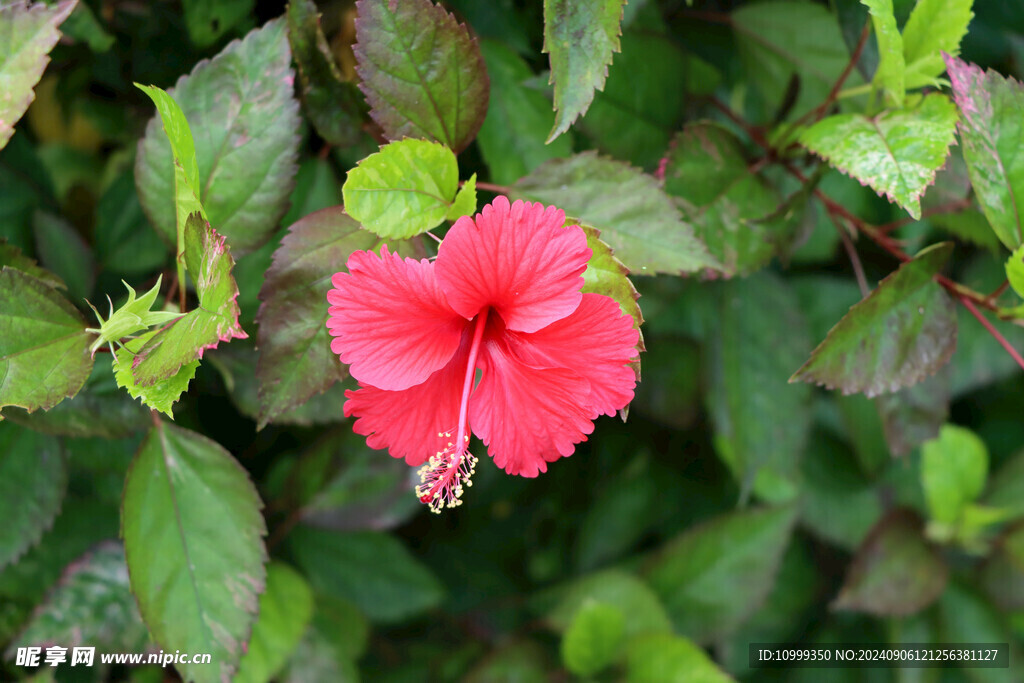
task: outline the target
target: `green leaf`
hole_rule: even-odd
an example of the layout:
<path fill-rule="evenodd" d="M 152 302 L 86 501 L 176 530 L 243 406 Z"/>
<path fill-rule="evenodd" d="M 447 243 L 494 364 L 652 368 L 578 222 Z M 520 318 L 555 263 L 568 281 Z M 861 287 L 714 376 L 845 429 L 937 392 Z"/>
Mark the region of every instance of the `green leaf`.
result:
<path fill-rule="evenodd" d="M 266 554 L 262 540 L 265 530 L 260 499 L 245 470 L 222 447 L 207 438 L 161 421 L 149 432 L 126 478 L 122 510 L 122 530 L 132 590 L 145 623 L 157 644 L 164 650 L 211 653 L 212 665 L 179 665 L 183 678 L 201 682 L 226 680 L 235 670 L 256 617 L 257 597 L 264 587 Z"/>
<path fill-rule="evenodd" d="M 917 613 L 938 598 L 947 583 L 948 569 L 937 551 L 924 538 L 924 525 L 916 513 L 901 509 L 897 509 L 878 522 L 858 549 L 850 566 L 842 588 L 832 605 L 834 609 L 858 611 L 877 616 L 904 616 Z"/>
<path fill-rule="evenodd" d="M 123 547 L 118 543 L 108 540 L 74 562 L 35 613 L 17 641 L 18 647 L 56 645 L 71 648 L 83 646 L 96 647 L 106 651 L 144 651 L 149 639 L 129 586 L 129 578 Z"/>
<path fill-rule="evenodd" d="M 20 427 L 7 425 L 0 429 L 0 516 L 4 521 L 5 532 L 0 538 L 0 569 L 18 559 L 26 550 L 35 545 L 52 524 L 60 509 L 68 482 L 67 462 L 58 440 Z"/>
<path fill-rule="evenodd" d="M 37 211 L 33 220 L 33 225 L 38 253 L 44 265 L 67 285 L 68 295 L 75 299 L 84 298 L 91 294 L 96 278 L 96 266 L 92 251 L 76 230 L 62 218 L 52 214 Z"/>
<path fill-rule="evenodd" d="M 65 398 L 75 395 L 88 377 L 92 366 L 89 344 L 91 339 L 81 314 L 48 283 L 18 270 L 5 266 L 0 271 L 0 385 L 0 408 L 10 405 L 22 407 L 31 412 L 39 408 L 49 410 Z"/>
<path fill-rule="evenodd" d="M 826 160 L 830 165 L 860 181 L 902 207 L 915 219 L 920 219 L 920 198 L 934 179 L 936 171 L 943 166 L 954 138 L 957 116 L 955 108 L 945 95 L 933 93 L 926 96 L 914 107 L 884 112 L 872 118 L 859 114 L 838 114 L 824 118 L 799 136 L 801 144 Z"/>
<path fill-rule="evenodd" d="M 902 39 L 906 72 L 906 88 L 912 89 L 928 85 L 939 86 L 938 77 L 946 68 L 943 59 L 943 52 L 957 57 L 961 40 L 967 32 L 968 26 L 973 16 L 971 9 L 974 0 L 918 0 L 914 7 L 904 28 Z"/>
<path fill-rule="evenodd" d="M 343 533 L 321 530 L 306 526 L 297 526 L 289 536 L 289 545 L 297 562 L 303 568 L 315 591 L 351 600 L 372 620 L 382 622 L 402 621 L 440 604 L 444 594 L 442 586 L 436 577 L 395 538 L 387 534 L 371 531 Z"/>
<path fill-rule="evenodd" d="M 496 650 L 470 671 L 463 680 L 467 683 L 495 683 L 499 681 L 509 683 L 548 683 L 551 679 L 545 659 L 544 650 L 537 643 L 529 641 L 517 642 L 515 641 Z"/>
<path fill-rule="evenodd" d="M 576 675 L 585 678 L 596 674 L 611 664 L 616 658 L 624 636 L 625 617 L 622 611 L 614 606 L 597 602 L 589 602 L 580 607 L 565 633 L 561 642 L 561 652 L 562 660 L 568 670 Z"/>
<path fill-rule="evenodd" d="M 283 20 L 272 20 L 240 41 L 233 42 L 211 60 L 199 62 L 190 74 L 180 79 L 168 93 L 182 110 L 196 142 L 197 192 L 212 224 L 226 238 L 237 256 L 254 250 L 269 239 L 287 208 L 287 200 L 294 182 L 300 123 L 298 105 L 292 97 L 294 76 L 290 66 L 290 54 Z M 171 244 L 175 240 L 174 161 L 157 116 L 149 122 L 136 159 L 135 174 L 141 203 L 160 235 Z"/>
<path fill-rule="evenodd" d="M 241 660 L 237 674 L 233 680 L 237 683 L 267 683 L 281 670 L 297 646 L 313 615 L 314 601 L 312 592 L 304 578 L 290 567 L 279 562 L 273 562 L 267 566 L 266 589 L 259 599 L 259 613 L 245 654 Z"/>
<path fill-rule="evenodd" d="M 126 276 L 149 273 L 161 267 L 167 260 L 169 250 L 151 226 L 142 209 L 135 186 L 132 170 L 128 169 L 114 180 L 99 199 L 96 211 L 95 251 L 97 259 L 103 269 Z"/>
<path fill-rule="evenodd" d="M 357 4 L 356 43 L 353 48 L 361 81 L 360 86 L 371 106 L 371 116 L 392 141 L 407 137 L 423 137 L 441 142 L 457 153 L 465 149 L 475 136 L 483 121 L 487 108 L 489 84 L 485 65 L 475 38 L 442 7 L 429 0 L 406 0 L 398 4 L 385 0 L 359 0 Z"/>
<path fill-rule="evenodd" d="M 252 12 L 256 0 L 183 0 L 185 24 L 192 42 L 199 47 L 207 47 L 212 45 L 222 36 L 229 32 Z"/>
<path fill-rule="evenodd" d="M 370 626 L 365 617 L 351 602 L 320 594 L 315 596 L 315 610 L 312 623 L 294 653 L 281 680 L 291 683 L 327 680 L 356 683 L 358 679 L 358 672 L 354 662 L 364 653 L 369 637 Z"/>
<path fill-rule="evenodd" d="M 100 53 L 109 51 L 116 44 L 116 38 L 104 28 L 103 24 L 99 21 L 87 3 L 80 3 L 75 6 L 74 10 L 62 26 L 62 32 L 74 41 L 80 41 L 86 43 L 93 52 Z"/>
<path fill-rule="evenodd" d="M 544 0 L 544 52 L 549 53 L 551 70 L 550 83 L 554 84 L 554 107 L 556 111 L 555 123 L 547 137 L 549 143 L 567 130 L 577 118 L 586 112 L 594 97 L 594 90 L 603 90 L 613 54 L 619 51 L 624 0 L 602 0 L 590 3 L 580 3 L 569 0 Z"/>
<path fill-rule="evenodd" d="M 647 169 L 654 169 L 669 147 L 670 139 L 681 123 L 687 89 L 680 85 L 687 82 L 688 56 L 667 36 L 652 35 L 648 32 L 632 31 L 622 35 L 622 53 L 616 57 L 604 90 L 595 96 L 585 115 L 577 125 L 592 138 L 600 150 L 616 158 L 625 160 Z"/>
<path fill-rule="evenodd" d="M 893 0 L 861 0 L 869 8 L 878 44 L 880 60 L 874 79 L 875 84 L 881 86 L 886 96 L 886 104 L 900 109 L 903 105 L 905 88 L 905 68 L 903 40 L 896 23 L 893 7 Z"/>
<path fill-rule="evenodd" d="M 988 452 L 983 441 L 971 431 L 965 428 L 947 424 L 942 427 L 937 438 L 927 442 L 922 446 L 921 479 L 931 518 L 939 523 L 954 524 L 960 519 L 966 506 L 976 500 L 984 488 L 988 471 Z"/>
<path fill-rule="evenodd" d="M 766 106 L 765 119 L 774 116 L 783 106 L 793 79 L 798 79 L 799 89 L 789 113 L 789 118 L 800 117 L 823 101 L 848 63 L 850 55 L 844 43 L 836 16 L 821 4 L 786 0 L 748 4 L 730 14 L 730 23 L 736 35 L 737 50 L 750 83 L 757 89 Z M 859 84 L 859 76 L 855 72 L 846 82 L 847 88 Z"/>
<path fill-rule="evenodd" d="M 566 157 L 572 155 L 572 137 L 566 136 L 544 144 L 550 123 L 551 101 L 541 92 L 527 84 L 535 76 L 523 58 L 505 44 L 484 39 L 480 45 L 490 78 L 490 97 L 487 113 L 477 137 L 477 142 L 493 182 L 506 185 L 513 183 L 549 159 Z"/>
<path fill-rule="evenodd" d="M 698 236 L 707 246 L 710 253 L 720 263 L 727 274 L 748 273 L 766 265 L 774 251 L 764 226 L 754 221 L 775 212 L 781 200 L 761 176 L 750 172 L 740 141 L 726 129 L 714 123 L 697 123 L 689 125 L 673 140 L 664 169 L 665 191 L 676 198 L 686 220 L 693 225 Z"/>
<path fill-rule="evenodd" d="M 783 280 L 767 272 L 746 279 L 728 281 L 716 290 L 717 307 L 711 321 L 706 367 L 710 385 L 706 396 L 708 409 L 714 424 L 714 444 L 720 458 L 727 463 L 745 491 L 751 490 L 761 470 L 791 482 L 795 478 L 810 426 L 810 387 L 795 388 L 786 384 L 790 368 L 804 358 L 812 342 L 796 296 Z"/>
<path fill-rule="evenodd" d="M 445 219 L 455 200 L 458 187 L 458 168 L 454 153 L 444 145 L 423 140 L 406 139 L 383 146 L 380 151 L 362 160 L 357 167 L 349 170 L 343 189 L 343 198 L 346 212 L 371 232 L 385 238 L 401 239 L 412 237 L 435 227 Z"/>
<path fill-rule="evenodd" d="M 477 205 L 476 184 L 476 174 L 474 173 L 459 189 L 457 195 L 446 213 L 446 220 L 454 222 L 463 216 L 470 216 L 476 212 Z"/>
<path fill-rule="evenodd" d="M 90 332 L 97 334 L 97 338 L 89 348 L 93 354 L 105 344 L 112 344 L 151 327 L 163 325 L 178 318 L 182 314 L 163 310 L 151 311 L 161 287 L 162 274 L 153 287 L 140 298 L 136 298 L 136 291 L 124 281 L 122 282 L 128 290 L 128 299 L 115 311 L 111 302 L 108 317 L 105 321 L 99 312 L 92 308 L 100 324 L 100 329 L 89 329 Z"/>
<path fill-rule="evenodd" d="M 655 179 L 624 163 L 601 157 L 591 151 L 568 158 L 551 160 L 517 183 L 512 189 L 513 196 L 556 206 L 577 219 L 600 230 L 603 240 L 607 242 L 624 265 L 637 275 L 692 272 L 718 265 L 694 234 L 693 228 L 684 222 L 668 196 L 660 189 Z"/>
<path fill-rule="evenodd" d="M 1024 526 L 1017 525 L 1008 530 L 1001 538 L 996 549 L 989 557 L 982 569 L 981 580 L 992 602 L 1003 610 L 1024 610 Z"/>
<path fill-rule="evenodd" d="M 1005 618 L 994 606 L 975 590 L 959 582 L 952 582 L 939 601 L 939 631 L 948 642 L 970 642 L 1009 643 L 1009 668 L 978 669 L 970 667 L 969 663 L 963 663 L 964 678 L 981 683 L 1015 683 L 1024 677 L 1024 666 L 1020 665 L 1022 655 L 1019 638 L 1015 638 L 1005 623 Z"/>
<path fill-rule="evenodd" d="M 1024 143 L 1024 126 L 1020 115 L 1024 112 L 1024 85 L 1011 78 L 1005 78 L 993 70 L 983 72 L 978 66 L 947 56 L 946 61 L 955 101 L 961 115 L 959 133 L 972 186 L 981 208 L 996 234 L 1006 247 L 1012 251 L 1022 244 L 1022 210 L 1018 205 L 1018 198 L 1024 194 L 1024 158 L 1017 153 Z"/>
<path fill-rule="evenodd" d="M 234 262 L 223 238 L 195 213 L 185 226 L 185 262 L 189 270 L 197 279 L 196 284 L 199 306 L 161 330 L 148 341 L 138 352 L 133 363 L 133 372 L 136 384 L 145 386 L 174 377 L 182 366 L 201 358 L 205 350 L 217 347 L 220 342 L 248 337 L 238 324 L 237 287 L 231 274 Z"/>
<path fill-rule="evenodd" d="M 131 396 L 150 408 L 163 413 L 173 419 L 172 406 L 187 389 L 200 363 L 196 360 L 181 366 L 177 373 L 167 379 L 159 380 L 151 385 L 139 385 L 135 380 L 132 370 L 132 364 L 137 353 L 157 332 L 153 330 L 125 343 L 123 348 L 117 350 L 112 367 L 118 386 L 127 390 Z"/>
<path fill-rule="evenodd" d="M 326 326 L 327 312 L 326 296 L 333 273 L 344 270 L 347 259 L 353 251 L 372 248 L 378 241 L 375 235 L 363 229 L 338 206 L 310 214 L 292 226 L 276 252 L 260 293 L 261 305 L 257 318 L 259 326 L 257 337 L 260 353 L 256 376 L 259 381 L 259 424 L 261 428 L 282 414 L 305 403 L 311 396 L 324 391 L 348 375 L 347 371 L 330 349 L 330 339 Z"/>
<path fill-rule="evenodd" d="M 23 272 L 46 283 L 55 288 L 67 289 L 65 283 L 55 274 L 37 265 L 36 261 L 23 254 L 21 249 L 12 244 L 8 244 L 5 240 L 0 240 L 0 268 L 6 266 Z"/>
<path fill-rule="evenodd" d="M 114 439 L 126 437 L 148 429 L 151 424 L 150 414 L 142 405 L 134 401 L 119 388 L 106 363 L 94 363 L 90 374 L 82 388 L 71 400 L 63 401 L 50 410 L 28 413 L 21 409 L 9 407 L 4 409 L 2 417 L 14 423 L 42 433 L 68 437 L 100 437 L 104 439 Z"/>
<path fill-rule="evenodd" d="M 0 150 L 5 146 L 13 134 L 14 126 L 28 108 L 34 98 L 33 89 L 40 79 L 49 61 L 48 54 L 60 38 L 58 28 L 75 6 L 77 0 L 65 0 L 52 7 L 39 3 L 28 4 L 21 1 L 0 5 L 0 91 Z"/>
<path fill-rule="evenodd" d="M 845 394 L 862 393 L 871 397 L 912 385 L 933 374 L 949 360 L 956 345 L 956 314 L 954 302 L 933 279 L 953 252 L 951 243 L 942 243 L 928 248 L 881 281 L 874 291 L 850 309 L 790 380 L 813 382 L 831 389 L 840 389 Z"/>
<path fill-rule="evenodd" d="M 343 81 L 321 27 L 316 5 L 310 0 L 291 0 L 287 7 L 288 38 L 298 71 L 304 108 L 308 117 L 319 135 L 330 144 L 341 147 L 346 147 L 356 144 L 366 136 L 363 130 L 363 122 L 366 106 L 362 94 L 353 82 Z"/>
<path fill-rule="evenodd" d="M 701 642 L 711 642 L 733 631 L 756 610 L 769 593 L 794 521 L 794 509 L 787 507 L 750 509 L 720 516 L 688 530 L 657 551 L 646 563 L 643 575 L 662 600 L 678 633 Z"/>
<path fill-rule="evenodd" d="M 1019 452 L 992 475 L 989 490 L 983 501 L 988 505 L 1006 510 L 1015 517 L 1024 517 L 1024 452 Z"/>
<path fill-rule="evenodd" d="M 1024 244 L 1014 250 L 1010 257 L 1006 260 L 1005 269 L 1008 280 L 1014 291 L 1024 299 Z"/>
<path fill-rule="evenodd" d="M 729 683 L 735 680 L 717 667 L 704 651 L 688 639 L 666 633 L 633 640 L 627 651 L 627 673 L 624 680 L 629 683 Z"/>
<path fill-rule="evenodd" d="M 945 366 L 935 375 L 895 393 L 878 396 L 875 401 L 882 422 L 885 438 L 892 456 L 900 457 L 908 454 L 922 443 L 936 436 L 949 415 L 950 393 L 950 374 Z"/>
<path fill-rule="evenodd" d="M 563 590 L 560 602 L 547 614 L 546 621 L 557 631 L 564 633 L 571 625 L 578 612 L 587 604 L 598 603 L 611 606 L 629 616 L 624 625 L 624 636 L 628 638 L 641 635 L 672 632 L 672 624 L 664 608 L 649 586 L 632 574 L 618 569 L 611 569 L 587 575 L 574 581 Z"/>

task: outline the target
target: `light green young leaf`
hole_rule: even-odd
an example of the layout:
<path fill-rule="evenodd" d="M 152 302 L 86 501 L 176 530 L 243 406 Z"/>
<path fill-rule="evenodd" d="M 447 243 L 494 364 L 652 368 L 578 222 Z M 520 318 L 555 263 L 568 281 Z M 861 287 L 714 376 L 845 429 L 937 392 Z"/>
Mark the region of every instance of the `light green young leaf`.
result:
<path fill-rule="evenodd" d="M 952 243 L 942 243 L 928 248 L 881 281 L 876 289 L 860 302 L 853 306 L 812 353 L 810 359 L 790 378 L 790 382 L 809 381 L 849 394 L 862 392 L 871 397 L 912 385 L 933 374 L 949 360 L 956 346 L 956 309 L 952 300 L 933 279 L 952 253 Z"/>
<path fill-rule="evenodd" d="M 359 165 L 348 172 L 343 188 L 343 198 L 346 212 L 370 231 L 384 238 L 408 238 L 434 228 L 445 219 L 455 199 L 458 188 L 458 170 L 455 154 L 443 144 L 422 140 L 406 139 L 387 144 L 378 152 L 362 160 Z"/>
<path fill-rule="evenodd" d="M 614 661 L 622 644 L 626 619 L 622 611 L 614 606 L 599 602 L 589 602 L 580 607 L 565 633 L 561 642 L 561 656 L 566 668 L 576 675 L 585 678 L 595 675 Z"/>
<path fill-rule="evenodd" d="M 556 111 L 555 121 L 547 139 L 548 144 L 566 131 L 578 117 L 586 112 L 594 97 L 594 90 L 603 90 L 613 54 L 620 49 L 621 22 L 625 0 L 599 0 L 595 2 L 574 2 L 570 0 L 544 0 L 544 52 L 549 53 L 551 68 L 550 83 L 554 84 L 554 107 Z"/>
<path fill-rule="evenodd" d="M 230 678 L 243 654 L 257 610 L 257 597 L 264 590 L 266 553 L 262 539 L 266 532 L 261 501 L 246 472 L 223 447 L 203 436 L 160 421 L 153 427 L 137 454 L 125 481 L 122 511 L 122 530 L 131 588 L 150 633 L 162 650 L 212 654 L 212 664 L 178 664 L 182 678 L 200 683 L 219 683 Z"/>
<path fill-rule="evenodd" d="M 60 38 L 58 28 L 75 7 L 76 0 L 64 0 L 51 7 L 41 2 L 35 2 L 30 5 L 26 0 L 17 0 L 0 5 L 0 150 L 5 146 L 13 134 L 14 126 L 28 108 L 34 98 L 33 89 L 40 79 L 49 61 L 48 54 Z"/>
<path fill-rule="evenodd" d="M 112 365 L 116 381 L 119 387 L 126 389 L 133 398 L 140 399 L 143 404 L 166 415 L 173 419 L 172 406 L 186 390 L 200 363 L 198 359 L 181 366 L 177 373 L 169 378 L 160 380 L 150 385 L 141 385 L 136 382 L 132 370 L 132 364 L 137 353 L 157 332 L 153 331 L 126 342 L 121 349 L 117 350 Z"/>
<path fill-rule="evenodd" d="M 104 320 L 97 310 L 90 305 L 100 323 L 100 328 L 90 328 L 86 331 L 99 335 L 89 348 L 93 356 L 102 345 L 118 342 L 125 338 L 152 327 L 165 324 L 182 316 L 181 313 L 166 311 L 151 311 L 152 307 L 160 290 L 162 274 L 150 290 L 137 299 L 135 290 L 122 279 L 122 282 L 128 290 L 128 300 L 115 312 L 111 301 L 108 318 Z"/>
<path fill-rule="evenodd" d="M 1016 249 L 1015 249 L 1005 264 L 1005 270 L 1010 284 L 1014 290 L 1020 297 L 1024 298 L 1024 243 Z"/>
<path fill-rule="evenodd" d="M 667 634 L 657 634 L 653 636 L 635 639 L 629 645 L 627 652 L 627 671 L 625 679 L 626 683 L 663 683 L 667 681 L 675 681 L 691 683 L 733 683 L 734 679 L 720 669 L 706 653 L 689 639 Z"/>
<path fill-rule="evenodd" d="M 899 108 L 903 106 L 905 86 L 905 67 L 903 41 L 896 23 L 893 6 L 893 0 L 860 0 L 869 8 L 878 44 L 880 60 L 874 79 L 876 87 L 881 86 L 885 93 L 888 106 Z"/>
<path fill-rule="evenodd" d="M 954 138 L 957 116 L 956 109 L 945 95 L 933 92 L 912 108 L 887 111 L 871 118 L 858 114 L 837 114 L 823 119 L 801 134 L 800 143 L 841 171 L 868 185 L 905 209 L 915 219 L 920 218 L 920 198 L 934 179 L 936 171 L 943 166 Z"/>
<path fill-rule="evenodd" d="M 0 271 L 0 381 L 0 408 L 8 405 L 19 406 L 31 412 L 39 408 L 48 410 L 65 398 L 75 395 L 89 376 L 93 363 L 89 348 L 91 336 L 80 313 L 51 284 L 19 270 L 4 265 Z"/>
<path fill-rule="evenodd" d="M 449 221 L 453 222 L 463 216 L 470 216 L 476 212 L 477 205 L 476 184 L 476 174 L 474 173 L 463 185 L 459 190 L 453 202 L 449 207 L 445 217 Z"/>
<path fill-rule="evenodd" d="M 139 350 L 133 363 L 133 372 L 136 384 L 145 386 L 174 377 L 182 366 L 202 357 L 205 350 L 215 348 L 220 342 L 248 338 L 238 321 L 237 286 L 231 273 L 234 261 L 223 238 L 197 214 L 191 214 L 185 228 L 185 245 L 184 262 L 195 278 L 199 306 L 158 332 Z"/>
<path fill-rule="evenodd" d="M 973 0 L 917 0 L 903 31 L 903 46 L 906 69 L 906 89 L 914 89 L 928 85 L 939 86 L 938 76 L 946 69 L 942 55 L 943 51 L 955 57 L 959 54 L 960 43 L 973 16 L 972 8 Z"/>
<path fill-rule="evenodd" d="M 922 445 L 921 479 L 931 519 L 944 524 L 955 524 L 961 517 L 967 505 L 975 501 L 984 489 L 988 471 L 988 452 L 983 441 L 969 429 L 947 424 L 942 427 L 937 438 L 926 442 Z"/>
<path fill-rule="evenodd" d="M 672 625 L 668 615 L 657 596 L 648 585 L 634 575 L 619 569 L 610 569 L 582 576 L 565 587 L 558 603 L 546 616 L 546 621 L 557 631 L 564 632 L 569 628 L 575 616 L 584 605 L 596 602 L 614 607 L 629 616 L 624 626 L 624 635 L 628 638 L 648 634 L 672 632 Z"/>

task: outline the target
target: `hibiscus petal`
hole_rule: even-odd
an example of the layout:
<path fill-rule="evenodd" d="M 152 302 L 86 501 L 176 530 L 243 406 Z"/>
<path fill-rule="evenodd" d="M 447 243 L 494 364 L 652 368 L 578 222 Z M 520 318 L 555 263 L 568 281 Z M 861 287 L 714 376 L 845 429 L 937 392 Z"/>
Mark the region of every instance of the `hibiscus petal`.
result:
<path fill-rule="evenodd" d="M 417 466 L 444 449 L 448 442 L 454 441 L 465 369 L 468 358 L 468 349 L 464 347 L 448 365 L 432 374 L 426 381 L 401 391 L 387 391 L 363 384 L 357 391 L 347 390 L 344 411 L 346 417 L 356 416 L 352 431 L 367 437 L 367 446 L 376 449 L 387 449 L 393 457 L 404 458 L 409 465 Z M 451 430 L 452 436 L 438 436 L 443 432 Z"/>
<path fill-rule="evenodd" d="M 458 348 L 466 322 L 448 306 L 436 280 L 433 264 L 425 260 L 403 259 L 384 248 L 380 257 L 369 251 L 355 251 L 348 260 L 348 273 L 336 273 L 332 279 L 334 287 L 327 296 L 330 305 L 327 326 L 333 337 L 331 348 L 349 368 L 351 375 L 360 382 L 385 390 L 402 390 L 422 382 L 449 362 Z"/>
<path fill-rule="evenodd" d="M 639 332 L 633 327 L 633 319 L 623 314 L 618 304 L 611 298 L 603 295 L 588 293 L 583 295 L 580 305 L 572 314 L 534 333 L 509 333 L 508 344 L 519 357 L 533 365 L 566 368 L 589 381 L 590 389 L 586 402 L 591 410 L 590 418 L 596 418 L 599 414 L 613 415 L 633 399 L 636 380 L 634 370 L 627 365 L 635 358 Z"/>
<path fill-rule="evenodd" d="M 436 263 L 437 278 L 450 306 L 467 319 L 473 319 L 485 305 L 495 308 L 509 329 L 532 332 L 572 313 L 579 304 L 583 273 L 591 253 L 582 230 L 575 226 L 564 227 L 565 213 L 557 208 L 519 201 L 510 205 L 507 198 L 499 196 L 473 219 L 467 216 L 459 219 L 448 233 L 440 246 Z"/>
<path fill-rule="evenodd" d="M 547 463 L 572 454 L 576 443 L 586 440 L 586 435 L 593 431 L 593 422 L 588 418 L 589 408 L 579 402 L 589 391 L 588 382 L 572 371 L 564 368 L 540 368 L 529 365 L 516 358 L 503 342 L 487 342 L 481 354 L 482 376 L 470 400 L 469 415 L 472 429 L 488 447 L 488 453 L 497 465 L 510 474 L 532 477 L 547 470 Z"/>

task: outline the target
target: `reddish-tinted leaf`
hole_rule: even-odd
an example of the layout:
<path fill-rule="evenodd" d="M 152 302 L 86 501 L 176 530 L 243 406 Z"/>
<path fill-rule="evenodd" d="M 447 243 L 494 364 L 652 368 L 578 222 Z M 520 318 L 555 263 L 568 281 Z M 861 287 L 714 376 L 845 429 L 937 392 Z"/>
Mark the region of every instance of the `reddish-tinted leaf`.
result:
<path fill-rule="evenodd" d="M 457 153 L 473 140 L 485 117 L 488 102 L 489 86 L 485 65 L 476 41 L 445 9 L 429 0 L 359 0 L 357 4 L 356 37 L 354 48 L 361 88 L 371 106 L 371 116 L 392 140 L 408 137 L 427 138 L 442 142 Z"/>

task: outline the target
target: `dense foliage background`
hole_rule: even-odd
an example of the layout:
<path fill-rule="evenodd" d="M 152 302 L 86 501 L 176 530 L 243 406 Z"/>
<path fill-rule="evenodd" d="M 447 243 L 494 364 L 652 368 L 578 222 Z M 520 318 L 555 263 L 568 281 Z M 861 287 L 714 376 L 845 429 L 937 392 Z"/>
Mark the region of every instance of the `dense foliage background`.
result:
<path fill-rule="evenodd" d="M 171 681 L 173 668 L 112 666 L 23 668 L 14 662 L 18 647 L 94 645 L 98 652 L 212 652 L 214 664 L 177 667 L 184 680 L 1024 681 L 1024 425 L 1016 406 L 1024 385 L 1022 212 L 1024 89 L 1013 77 L 1024 71 L 1024 6 L 966 0 L 566 1 L 294 0 L 291 6 L 242 0 L 159 2 L 67 0 L 49 5 L 0 0 L 0 571 L 0 679 Z M 414 471 L 356 436 L 342 414 L 346 373 L 328 347 L 325 292 L 351 252 L 388 242 L 408 254 L 429 256 L 452 219 L 475 212 L 498 193 L 554 204 L 586 226 L 595 255 L 586 282 L 640 321 L 626 267 L 643 308 L 642 378 L 625 422 L 602 417 L 590 439 L 535 480 L 505 475 L 483 456 L 464 506 L 434 517 L 413 497 Z M 748 643 L 1011 643 L 1010 668 L 751 670 Z"/>

